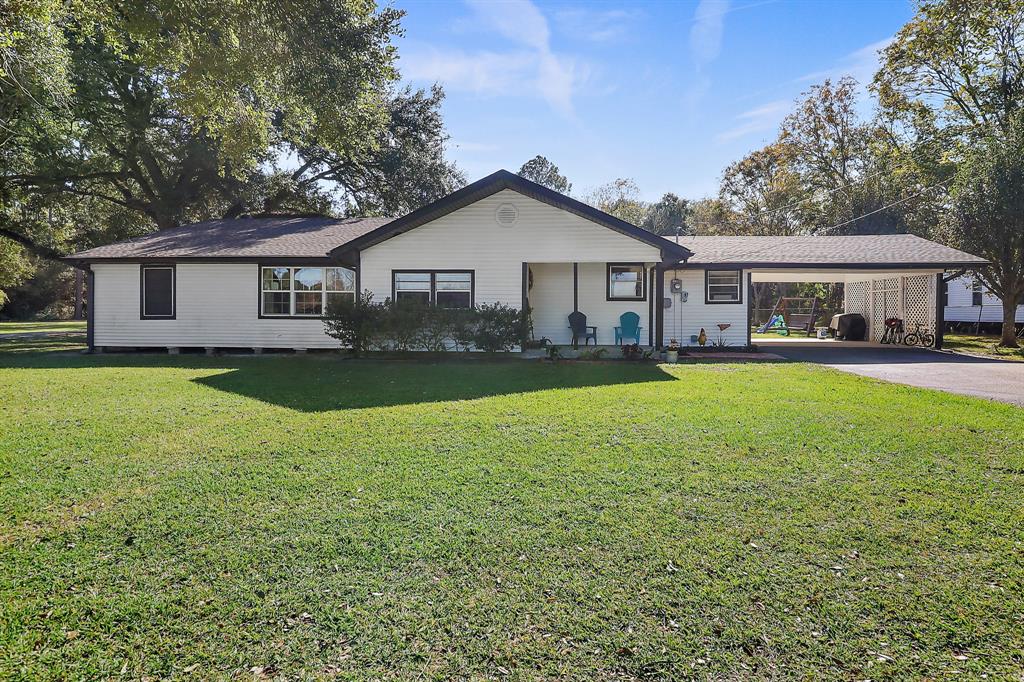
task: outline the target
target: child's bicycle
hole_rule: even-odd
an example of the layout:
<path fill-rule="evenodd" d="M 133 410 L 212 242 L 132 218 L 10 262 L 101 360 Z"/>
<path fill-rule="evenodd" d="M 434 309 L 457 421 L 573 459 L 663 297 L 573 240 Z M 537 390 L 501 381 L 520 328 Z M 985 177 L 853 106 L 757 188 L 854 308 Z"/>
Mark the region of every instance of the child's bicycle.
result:
<path fill-rule="evenodd" d="M 903 339 L 903 343 L 908 346 L 914 346 L 919 345 L 925 347 L 933 347 L 935 343 L 935 335 L 929 332 L 927 328 L 924 328 L 921 324 L 915 323 L 915 330 L 905 335 Z"/>

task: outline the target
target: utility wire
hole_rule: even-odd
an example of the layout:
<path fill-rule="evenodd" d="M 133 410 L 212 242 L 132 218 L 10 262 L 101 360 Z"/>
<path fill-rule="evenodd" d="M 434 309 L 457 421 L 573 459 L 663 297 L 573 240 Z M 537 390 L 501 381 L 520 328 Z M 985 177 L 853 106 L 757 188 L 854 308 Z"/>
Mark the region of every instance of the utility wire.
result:
<path fill-rule="evenodd" d="M 898 205 L 922 195 L 931 190 L 941 186 L 944 187 L 947 181 L 931 185 L 914 194 L 905 197 L 867 213 L 827 228 L 829 231 L 837 229 Z"/>
<path fill-rule="evenodd" d="M 818 200 L 854 186 L 872 178 L 891 172 L 891 169 L 883 169 L 852 181 L 825 191 L 823 195 L 819 194 L 813 194 L 801 200 L 788 205 L 771 209 L 767 209 L 743 216 L 748 221 L 763 215 L 768 215 L 792 209 L 811 201 Z M 967 129 L 981 127 L 996 124 L 995 120 L 982 120 L 969 125 Z M 937 131 L 932 135 L 919 140 L 914 140 L 914 144 L 920 144 L 932 141 L 938 138 L 943 131 Z M 713 221 L 699 221 L 693 222 L 687 221 L 688 224 L 699 225 L 718 225 Z M 907 197 L 903 200 L 908 200 L 932 188 L 930 187 L 915 195 Z"/>

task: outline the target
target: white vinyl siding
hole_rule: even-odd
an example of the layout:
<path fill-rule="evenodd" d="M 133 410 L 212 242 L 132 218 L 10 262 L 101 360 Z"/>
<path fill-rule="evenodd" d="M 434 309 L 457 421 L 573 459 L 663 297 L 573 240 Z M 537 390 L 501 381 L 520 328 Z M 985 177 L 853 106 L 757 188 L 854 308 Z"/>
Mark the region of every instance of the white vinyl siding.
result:
<path fill-rule="evenodd" d="M 338 348 L 338 342 L 325 334 L 323 322 L 318 318 L 259 319 L 260 291 L 260 276 L 258 264 L 206 263 L 191 264 L 179 262 L 176 266 L 176 319 L 140 320 L 140 265 L 136 263 L 92 264 L 95 275 L 95 345 L 117 347 L 195 347 Z"/>
<path fill-rule="evenodd" d="M 361 288 L 373 292 L 376 301 L 391 296 L 391 271 L 433 269 L 475 271 L 475 304 L 498 303 L 519 307 L 522 299 L 522 263 L 567 263 L 570 269 L 569 294 L 571 298 L 571 262 L 598 264 L 600 273 L 597 289 L 603 306 L 605 302 L 605 268 L 607 262 L 641 262 L 649 264 L 661 260 L 659 249 L 607 228 L 580 216 L 524 196 L 512 190 L 503 190 L 477 202 L 365 250 L 360 254 Z M 503 204 L 512 204 L 518 211 L 516 223 L 507 227 L 498 225 L 495 218 L 496 209 Z"/>
<path fill-rule="evenodd" d="M 701 269 L 665 271 L 665 296 L 673 301 L 671 307 L 664 310 L 663 344 L 674 338 L 683 346 L 698 345 L 696 341 L 691 341 L 691 336 L 698 336 L 701 328 L 705 330 L 709 347 L 721 337 L 729 346 L 745 346 L 747 342 L 747 315 L 748 299 L 745 289 L 747 285 L 747 271 L 740 271 L 743 304 L 705 304 L 705 271 Z M 672 294 L 670 284 L 673 278 L 681 280 L 683 290 L 687 295 L 687 302 L 682 302 L 680 294 Z M 718 324 L 730 324 L 729 328 L 720 333 Z"/>
<path fill-rule="evenodd" d="M 1000 298 L 988 292 L 982 293 L 982 306 L 973 305 L 972 298 L 974 279 L 968 275 L 951 280 L 947 285 L 948 295 L 948 303 L 944 310 L 944 319 L 949 322 L 996 323 L 1002 323 L 1002 304 Z M 1017 323 L 1024 323 L 1024 304 L 1017 306 L 1015 318 Z"/>

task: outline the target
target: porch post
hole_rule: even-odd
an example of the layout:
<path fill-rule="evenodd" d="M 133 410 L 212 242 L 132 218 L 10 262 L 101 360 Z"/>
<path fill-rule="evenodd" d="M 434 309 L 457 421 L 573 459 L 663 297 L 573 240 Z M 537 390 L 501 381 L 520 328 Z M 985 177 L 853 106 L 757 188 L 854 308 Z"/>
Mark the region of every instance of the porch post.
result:
<path fill-rule="evenodd" d="M 935 310 L 935 350 L 942 350 L 944 339 L 944 312 L 945 292 L 948 285 L 944 278 L 944 273 L 940 273 L 936 275 L 935 297 L 936 295 Z"/>
<path fill-rule="evenodd" d="M 573 261 L 573 311 L 578 313 L 578 263 Z"/>
<path fill-rule="evenodd" d="M 655 311 L 657 324 L 656 325 L 656 332 L 655 347 L 660 350 L 663 344 L 664 304 L 664 271 L 661 264 L 656 264 L 656 290 Z"/>
<path fill-rule="evenodd" d="M 525 317 L 526 323 L 523 324 L 521 345 L 520 349 L 524 350 L 532 327 L 532 321 L 529 310 L 528 290 L 529 276 L 529 266 L 527 262 L 522 262 L 521 301 L 521 309 Z"/>
<path fill-rule="evenodd" d="M 648 346 L 654 347 L 654 336 L 655 314 L 656 316 L 654 301 L 655 279 L 655 274 L 656 266 L 648 270 L 648 280 L 645 285 L 649 294 L 649 298 L 648 333 Z"/>

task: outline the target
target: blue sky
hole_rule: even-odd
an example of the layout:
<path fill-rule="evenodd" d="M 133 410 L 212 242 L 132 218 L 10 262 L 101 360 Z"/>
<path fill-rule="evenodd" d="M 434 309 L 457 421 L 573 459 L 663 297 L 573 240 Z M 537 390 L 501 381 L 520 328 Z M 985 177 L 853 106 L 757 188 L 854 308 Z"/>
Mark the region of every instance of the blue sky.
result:
<path fill-rule="evenodd" d="M 513 171 L 537 153 L 549 157 L 569 178 L 577 195 L 620 176 L 637 180 L 645 199 L 654 200 L 668 190 L 692 199 L 715 194 L 724 166 L 774 139 L 778 125 L 800 93 L 825 78 L 850 74 L 866 85 L 877 66 L 877 52 L 914 13 L 909 1 L 709 0 L 641 4 L 612 1 L 577 3 L 518 0 L 396 0 L 396 6 L 406 11 L 404 37 L 397 42 L 403 80 L 419 87 L 439 81 L 448 93 L 444 113 L 451 140 L 449 154 L 472 180 L 503 167 Z"/>

